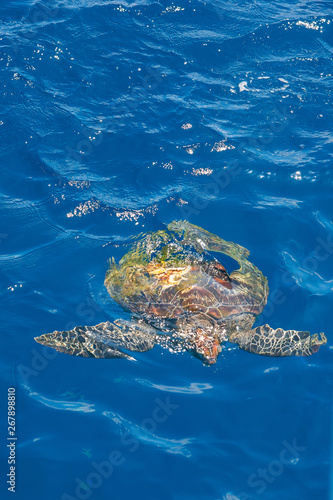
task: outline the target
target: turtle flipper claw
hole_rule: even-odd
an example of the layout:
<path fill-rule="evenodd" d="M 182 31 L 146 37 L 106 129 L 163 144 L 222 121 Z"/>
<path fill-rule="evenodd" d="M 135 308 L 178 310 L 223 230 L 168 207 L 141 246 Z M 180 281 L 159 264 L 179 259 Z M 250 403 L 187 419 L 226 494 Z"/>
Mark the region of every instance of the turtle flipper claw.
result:
<path fill-rule="evenodd" d="M 108 358 L 124 358 L 133 360 L 133 358 L 119 349 L 122 348 L 132 351 L 143 352 L 152 348 L 155 344 L 154 336 L 147 332 L 138 328 L 135 323 L 133 328 L 130 322 L 123 322 L 120 326 L 110 322 L 106 322 L 93 326 L 79 326 L 69 331 L 56 332 L 45 334 L 35 338 L 38 343 L 51 347 L 60 352 L 83 357 Z"/>
<path fill-rule="evenodd" d="M 248 332 L 241 333 L 234 337 L 233 341 L 238 343 L 239 347 L 247 351 L 266 356 L 308 356 L 318 351 L 321 345 L 325 344 L 328 341 L 323 333 L 320 334 L 321 338 L 316 334 L 312 335 L 308 332 L 303 331 L 289 330 L 286 331 L 280 328 L 274 330 L 268 325 L 262 325 Z"/>

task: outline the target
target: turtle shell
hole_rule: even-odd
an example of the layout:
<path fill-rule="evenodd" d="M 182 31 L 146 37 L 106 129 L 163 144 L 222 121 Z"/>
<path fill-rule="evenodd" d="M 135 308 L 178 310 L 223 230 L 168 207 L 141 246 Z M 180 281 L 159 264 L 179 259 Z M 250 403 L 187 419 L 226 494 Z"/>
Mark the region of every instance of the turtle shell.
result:
<path fill-rule="evenodd" d="M 125 256 L 118 267 L 112 263 L 105 282 L 110 294 L 116 301 L 136 315 L 142 317 L 145 321 L 160 326 L 163 322 L 166 329 L 171 326 L 180 329 L 190 319 L 195 320 L 197 325 L 209 324 L 213 326 L 224 321 L 228 316 L 246 313 L 257 315 L 261 312 L 266 302 L 266 295 L 258 297 L 250 283 L 238 280 L 228 273 L 221 263 L 205 255 L 199 258 L 189 250 L 169 244 L 163 253 L 167 253 L 167 258 L 161 258 L 159 253 L 150 256 L 151 260 L 145 260 L 133 259 L 137 249 Z"/>

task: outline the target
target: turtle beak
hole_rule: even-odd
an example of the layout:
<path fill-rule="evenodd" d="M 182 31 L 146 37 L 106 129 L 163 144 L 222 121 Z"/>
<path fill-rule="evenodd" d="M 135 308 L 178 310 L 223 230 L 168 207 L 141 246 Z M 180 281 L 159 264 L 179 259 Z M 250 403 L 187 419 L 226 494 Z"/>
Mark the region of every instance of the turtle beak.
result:
<path fill-rule="evenodd" d="M 201 358 L 204 365 L 209 366 L 210 366 L 216 363 L 217 361 L 217 356 L 215 357 L 205 357 Z"/>
<path fill-rule="evenodd" d="M 194 355 L 200 359 L 201 359 L 204 364 L 209 366 L 215 364 L 220 353 L 222 349 L 220 345 L 220 341 L 216 338 L 213 338 L 204 334 L 200 334 L 195 340 L 195 344 Z"/>
<path fill-rule="evenodd" d="M 216 363 L 217 361 L 218 356 L 222 350 L 220 345 L 218 344 L 214 344 L 212 348 L 203 358 L 203 360 L 204 364 L 208 365 L 212 365 Z"/>

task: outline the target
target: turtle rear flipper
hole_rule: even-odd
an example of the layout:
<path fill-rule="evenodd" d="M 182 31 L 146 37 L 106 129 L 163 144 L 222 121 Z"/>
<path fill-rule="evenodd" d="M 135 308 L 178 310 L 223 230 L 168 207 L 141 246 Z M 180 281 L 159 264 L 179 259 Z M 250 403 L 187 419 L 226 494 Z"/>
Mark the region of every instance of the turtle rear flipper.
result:
<path fill-rule="evenodd" d="M 183 236 L 182 244 L 193 244 L 200 253 L 203 251 L 211 251 L 224 253 L 239 262 L 245 259 L 249 256 L 249 251 L 245 248 L 235 243 L 224 240 L 216 235 L 197 226 L 186 221 L 174 221 L 167 225 L 169 230 Z"/>
<path fill-rule="evenodd" d="M 274 330 L 268 325 L 262 325 L 248 332 L 237 333 L 230 341 L 237 343 L 241 349 L 258 354 L 268 356 L 308 356 L 318 351 L 321 345 L 325 344 L 328 341 L 323 333 L 320 334 L 321 338 L 316 334 L 312 335 L 308 332 L 291 330 L 286 331 L 280 328 Z"/>
<path fill-rule="evenodd" d="M 119 320 L 118 325 L 110 322 L 101 323 L 95 326 L 79 326 L 69 331 L 56 332 L 45 334 L 35 338 L 38 343 L 51 347 L 60 352 L 83 357 L 108 358 L 124 358 L 133 360 L 134 358 L 123 352 L 118 348 L 123 348 L 131 351 L 144 352 L 153 348 L 156 342 L 152 332 L 144 328 L 140 329 L 139 323 L 122 322 Z"/>

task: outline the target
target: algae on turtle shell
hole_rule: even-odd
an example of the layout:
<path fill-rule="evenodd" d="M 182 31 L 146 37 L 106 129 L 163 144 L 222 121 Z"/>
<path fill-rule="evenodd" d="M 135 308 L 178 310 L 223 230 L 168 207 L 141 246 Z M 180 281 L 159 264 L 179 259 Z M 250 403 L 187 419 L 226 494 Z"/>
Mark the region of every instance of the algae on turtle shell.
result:
<path fill-rule="evenodd" d="M 159 344 L 173 350 L 187 350 L 208 365 L 215 363 L 220 352 L 222 341 L 236 342 L 243 350 L 267 356 L 307 356 L 317 352 L 320 346 L 326 343 L 325 334 L 312 335 L 308 332 L 278 329 L 272 329 L 267 324 L 252 329 L 253 324 L 266 305 L 269 290 L 266 278 L 257 267 L 248 260 L 249 251 L 237 244 L 230 242 L 186 221 L 174 221 L 164 230 L 143 234 L 117 264 L 113 257 L 109 262 L 109 267 L 105 279 L 105 285 L 111 297 L 133 316 L 131 321 L 118 320 L 93 326 L 78 326 L 72 330 L 41 335 L 36 341 L 65 353 L 86 357 L 135 359 L 121 350 L 144 352 Z M 240 267 L 229 274 L 222 264 L 210 252 L 218 252 L 234 259 Z"/>

